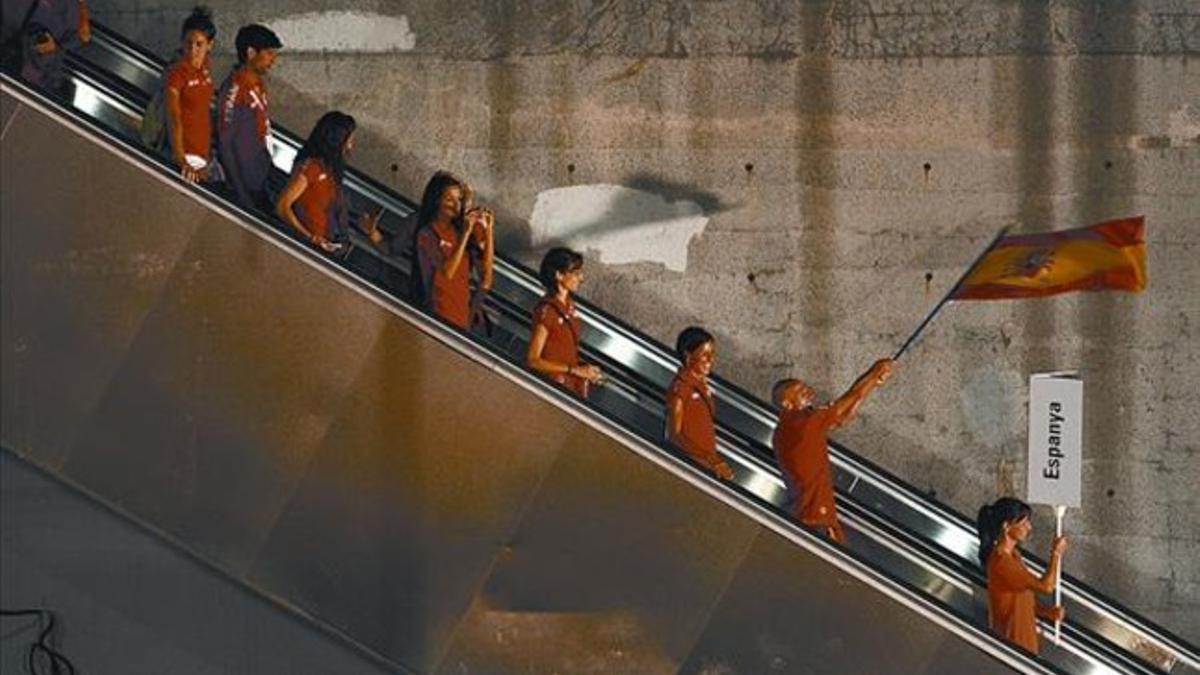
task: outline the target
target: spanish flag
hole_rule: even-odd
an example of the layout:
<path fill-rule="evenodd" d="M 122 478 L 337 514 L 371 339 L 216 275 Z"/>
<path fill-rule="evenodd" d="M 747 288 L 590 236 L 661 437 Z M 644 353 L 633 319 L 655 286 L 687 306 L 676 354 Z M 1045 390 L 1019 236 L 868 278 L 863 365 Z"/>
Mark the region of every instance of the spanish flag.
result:
<path fill-rule="evenodd" d="M 951 297 L 956 300 L 983 300 L 1039 297 L 1080 290 L 1118 290 L 1141 292 L 1146 284 L 1145 246 L 1143 241 L 1144 217 L 1138 216 L 1101 223 L 1082 228 L 1037 234 L 1004 236 L 998 239 L 966 276 Z"/>

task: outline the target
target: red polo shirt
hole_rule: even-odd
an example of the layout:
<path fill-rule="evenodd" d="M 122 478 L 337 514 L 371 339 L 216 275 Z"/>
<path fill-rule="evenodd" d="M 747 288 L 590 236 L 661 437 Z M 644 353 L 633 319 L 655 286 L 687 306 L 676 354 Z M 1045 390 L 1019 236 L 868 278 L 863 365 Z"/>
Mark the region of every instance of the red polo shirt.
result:
<path fill-rule="evenodd" d="M 184 153 L 198 156 L 207 160 L 211 157 L 212 125 L 211 108 L 214 92 L 214 84 L 210 73 L 208 60 L 199 68 L 193 68 L 185 58 L 181 58 L 171 66 L 166 75 L 165 82 L 166 88 L 175 90 L 179 94 Z"/>
<path fill-rule="evenodd" d="M 1002 553 L 997 547 L 989 557 L 987 567 L 987 586 L 989 605 L 989 623 L 992 630 L 1000 637 L 1037 655 L 1039 649 L 1036 625 L 1037 603 L 1034 589 L 1038 583 L 1039 579 L 1026 568 L 1016 548 L 1009 554 Z"/>
<path fill-rule="evenodd" d="M 772 445 L 789 491 L 793 516 L 807 526 L 831 529 L 831 536 L 837 541 L 842 541 L 843 535 L 837 519 L 833 484 L 828 452 L 828 429 L 840 423 L 834 407 L 826 406 L 782 411 L 772 439 Z"/>
<path fill-rule="evenodd" d="M 329 231 L 329 211 L 337 196 L 338 189 L 335 177 L 322 161 L 314 157 L 308 157 L 297 169 L 305 178 L 307 183 L 304 191 L 297 199 L 299 210 L 297 214 L 308 230 L 318 239 L 328 239 Z"/>
<path fill-rule="evenodd" d="M 574 304 L 569 297 L 564 304 L 555 295 L 547 295 L 534 308 L 532 314 L 533 327 L 541 326 L 546 329 L 547 335 L 542 354 L 542 358 L 552 362 L 575 366 L 579 365 L 579 339 L 581 326 Z M 548 378 L 573 391 L 583 398 L 587 397 L 590 385 L 584 378 L 564 373 L 560 374 L 547 374 Z"/>
<path fill-rule="evenodd" d="M 470 255 L 465 252 L 454 276 L 449 278 L 442 270 L 445 262 L 452 257 L 459 243 L 459 235 L 452 226 L 442 227 L 436 224 L 422 229 L 417 238 L 417 255 L 421 273 L 428 282 L 426 290 L 430 309 L 437 315 L 464 330 L 469 329 L 470 309 Z"/>
<path fill-rule="evenodd" d="M 714 423 L 715 403 L 707 383 L 692 374 L 682 367 L 666 391 L 666 401 L 668 410 L 674 407 L 676 400 L 682 404 L 682 422 L 680 434 L 680 448 L 694 459 L 714 471 L 723 462 L 716 450 L 716 443 Z"/>

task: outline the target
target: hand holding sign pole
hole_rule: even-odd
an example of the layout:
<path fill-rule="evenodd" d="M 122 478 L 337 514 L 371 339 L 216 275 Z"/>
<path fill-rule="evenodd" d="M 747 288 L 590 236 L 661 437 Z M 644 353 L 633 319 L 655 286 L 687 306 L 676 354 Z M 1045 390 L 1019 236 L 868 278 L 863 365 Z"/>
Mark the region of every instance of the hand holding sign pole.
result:
<path fill-rule="evenodd" d="M 1081 502 L 1082 398 L 1083 383 L 1076 373 L 1036 373 L 1030 377 L 1027 491 L 1027 502 L 1054 506 L 1056 519 L 1056 537 L 1061 537 L 1064 516 L 1068 507 L 1078 508 Z M 1056 571 L 1054 599 L 1056 606 L 1061 606 L 1061 560 Z M 1061 620 L 1055 624 L 1054 641 L 1058 643 L 1061 633 Z"/>

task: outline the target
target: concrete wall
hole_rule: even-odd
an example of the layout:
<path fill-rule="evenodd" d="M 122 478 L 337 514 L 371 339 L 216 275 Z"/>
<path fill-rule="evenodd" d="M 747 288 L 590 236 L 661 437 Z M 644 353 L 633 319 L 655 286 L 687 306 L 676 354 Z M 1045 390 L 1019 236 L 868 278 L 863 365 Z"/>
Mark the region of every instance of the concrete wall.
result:
<path fill-rule="evenodd" d="M 794 373 L 832 395 L 877 357 L 893 351 L 999 226 L 1032 233 L 1140 213 L 1146 215 L 1150 288 L 1142 295 L 1106 294 L 951 306 L 904 361 L 897 376 L 838 437 L 861 453 L 967 514 L 1000 492 L 1024 492 L 1025 380 L 1035 370 L 1079 368 L 1088 384 L 1083 511 L 1069 515 L 1069 571 L 1194 642 L 1200 641 L 1200 467 L 1200 393 L 1200 264 L 1200 7 L 1193 1 L 1090 2 L 860 1 L 798 3 L 766 0 L 575 2 L 347 2 L 341 11 L 316 2 L 214 2 L 224 49 L 239 24 L 255 20 L 279 27 L 289 45 L 270 82 L 276 119 L 301 132 L 330 106 L 354 113 L 362 130 L 355 163 L 414 197 L 431 171 L 443 167 L 465 174 L 502 216 L 505 250 L 533 263 L 550 240 L 569 241 L 591 252 L 584 295 L 666 342 L 685 324 L 703 322 L 719 336 L 719 370 L 762 396 L 777 377 Z M 166 55 L 190 3 L 181 0 L 93 1 L 95 17 Z M 1045 552 L 1050 517 L 1039 512 L 1034 547 Z"/>

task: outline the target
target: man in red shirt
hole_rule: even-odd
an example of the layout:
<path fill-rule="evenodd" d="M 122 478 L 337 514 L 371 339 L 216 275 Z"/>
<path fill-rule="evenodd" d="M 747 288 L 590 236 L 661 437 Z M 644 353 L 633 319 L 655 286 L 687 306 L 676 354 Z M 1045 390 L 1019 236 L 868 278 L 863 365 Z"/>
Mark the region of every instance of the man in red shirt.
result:
<path fill-rule="evenodd" d="M 814 405 L 815 390 L 799 379 L 783 379 L 773 387 L 773 398 L 780 411 L 779 421 L 774 434 L 772 444 L 788 490 L 793 516 L 806 526 L 819 529 L 837 543 L 844 542 L 844 533 L 837 519 L 832 478 L 828 452 L 828 430 L 840 426 L 851 419 L 869 392 L 888 378 L 895 365 L 891 359 L 878 360 L 842 397 L 826 405 Z"/>

